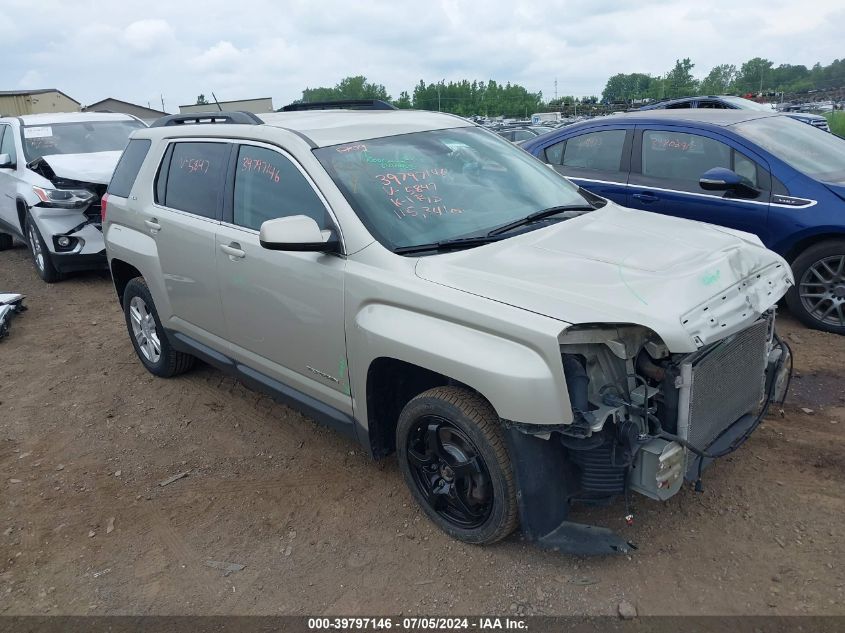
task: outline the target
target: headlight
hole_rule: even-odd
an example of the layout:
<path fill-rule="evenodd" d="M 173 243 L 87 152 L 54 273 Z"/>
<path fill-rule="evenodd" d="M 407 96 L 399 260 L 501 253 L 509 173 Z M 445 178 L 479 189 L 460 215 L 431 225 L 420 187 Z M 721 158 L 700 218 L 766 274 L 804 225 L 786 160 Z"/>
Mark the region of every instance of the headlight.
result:
<path fill-rule="evenodd" d="M 33 186 L 33 190 L 43 205 L 46 206 L 72 209 L 85 207 L 92 203 L 95 197 L 93 193 L 84 189 L 52 189 L 35 186 Z"/>

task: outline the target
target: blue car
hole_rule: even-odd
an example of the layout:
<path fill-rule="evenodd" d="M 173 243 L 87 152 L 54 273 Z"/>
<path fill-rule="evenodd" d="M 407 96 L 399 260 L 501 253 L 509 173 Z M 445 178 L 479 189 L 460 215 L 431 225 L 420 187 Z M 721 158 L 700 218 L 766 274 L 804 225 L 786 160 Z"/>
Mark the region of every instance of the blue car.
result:
<path fill-rule="evenodd" d="M 726 226 L 756 234 L 766 246 L 785 257 L 792 267 L 797 284 L 785 297 L 791 312 L 809 327 L 845 335 L 845 140 L 777 113 L 721 109 L 687 109 L 634 112 L 588 120 L 526 141 L 522 147 L 583 188 L 628 207 Z"/>

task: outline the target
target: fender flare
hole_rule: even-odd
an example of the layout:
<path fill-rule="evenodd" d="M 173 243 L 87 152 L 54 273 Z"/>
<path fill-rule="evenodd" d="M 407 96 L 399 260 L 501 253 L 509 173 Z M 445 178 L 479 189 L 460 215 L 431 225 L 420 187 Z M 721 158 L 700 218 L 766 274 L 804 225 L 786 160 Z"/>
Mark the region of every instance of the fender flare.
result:
<path fill-rule="evenodd" d="M 571 422 L 572 416 L 559 350 L 555 340 L 545 352 L 525 342 L 509 339 L 441 317 L 386 304 L 371 304 L 364 307 L 355 317 L 348 335 L 351 380 L 356 392 L 356 418 L 366 421 L 366 390 L 368 369 L 374 360 L 384 357 L 393 358 L 442 375 L 460 382 L 477 391 L 491 403 L 500 418 L 531 424 L 558 425 Z"/>

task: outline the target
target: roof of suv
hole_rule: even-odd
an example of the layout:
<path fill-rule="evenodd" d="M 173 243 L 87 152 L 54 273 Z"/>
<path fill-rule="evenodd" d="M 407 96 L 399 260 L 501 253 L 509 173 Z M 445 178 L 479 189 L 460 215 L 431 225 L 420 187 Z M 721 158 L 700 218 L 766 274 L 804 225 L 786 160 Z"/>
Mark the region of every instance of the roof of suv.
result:
<path fill-rule="evenodd" d="M 102 121 L 115 121 L 138 120 L 130 115 L 119 113 L 83 112 L 71 112 L 67 113 L 46 113 L 25 115 L 7 118 L 20 120 L 25 125 L 52 124 L 81 122 Z"/>
<path fill-rule="evenodd" d="M 411 110 L 353 110 L 331 109 L 265 113 L 258 115 L 265 125 L 290 130 L 305 138 L 314 146 L 320 147 L 424 131 L 460 127 L 478 127 L 473 123 L 455 115 L 443 113 Z M 225 125 L 222 129 L 216 124 L 190 124 L 192 125 L 154 127 L 142 132 L 143 138 L 172 136 L 174 132 L 215 136 L 215 131 L 225 136 L 231 134 L 232 125 Z"/>
<path fill-rule="evenodd" d="M 471 127 L 476 124 L 454 115 L 434 112 L 409 110 L 313 110 L 300 112 L 281 112 L 261 115 L 262 120 L 268 125 L 290 129 L 308 137 L 316 146 L 328 146 L 343 143 L 431 130 L 458 127 Z"/>

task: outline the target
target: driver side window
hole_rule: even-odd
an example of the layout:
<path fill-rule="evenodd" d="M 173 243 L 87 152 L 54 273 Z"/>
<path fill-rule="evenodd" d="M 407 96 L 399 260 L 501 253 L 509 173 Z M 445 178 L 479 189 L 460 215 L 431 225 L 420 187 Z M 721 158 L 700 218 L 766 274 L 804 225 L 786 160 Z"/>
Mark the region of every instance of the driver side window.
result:
<path fill-rule="evenodd" d="M 237 226 L 258 230 L 264 221 L 272 219 L 297 215 L 305 215 L 314 219 L 322 230 L 330 228 L 330 222 L 325 207 L 308 181 L 290 160 L 278 152 L 266 148 L 242 145 L 239 150 L 234 183 L 233 221 Z"/>

